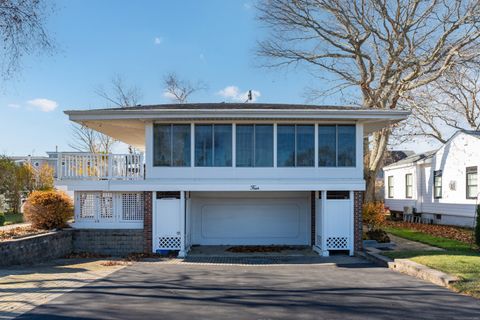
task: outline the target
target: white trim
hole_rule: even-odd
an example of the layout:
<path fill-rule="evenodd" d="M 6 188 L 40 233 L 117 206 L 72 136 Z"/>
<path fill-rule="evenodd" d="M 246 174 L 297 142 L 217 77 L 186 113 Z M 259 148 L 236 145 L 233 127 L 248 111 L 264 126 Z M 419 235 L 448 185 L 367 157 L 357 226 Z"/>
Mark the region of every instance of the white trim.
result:
<path fill-rule="evenodd" d="M 178 255 L 179 258 L 184 258 L 186 255 L 185 234 L 186 230 L 185 229 L 185 220 L 186 222 L 185 215 L 185 191 L 181 191 L 180 194 L 180 209 L 179 207 L 180 213 L 179 211 L 180 217 L 180 249 Z"/>

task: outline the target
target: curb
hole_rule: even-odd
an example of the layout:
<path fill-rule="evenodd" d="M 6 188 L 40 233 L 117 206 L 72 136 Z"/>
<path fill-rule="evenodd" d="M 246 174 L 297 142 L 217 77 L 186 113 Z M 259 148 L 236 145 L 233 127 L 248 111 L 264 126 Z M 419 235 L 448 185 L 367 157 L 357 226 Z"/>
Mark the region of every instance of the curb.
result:
<path fill-rule="evenodd" d="M 374 248 L 369 248 L 360 255 L 364 257 L 368 260 L 380 266 L 388 268 L 393 271 L 406 274 L 420 279 L 428 281 L 434 284 L 448 288 L 454 283 L 460 280 L 458 277 L 433 269 L 426 266 L 407 259 L 395 259 L 393 260 L 380 254 L 380 250 Z"/>

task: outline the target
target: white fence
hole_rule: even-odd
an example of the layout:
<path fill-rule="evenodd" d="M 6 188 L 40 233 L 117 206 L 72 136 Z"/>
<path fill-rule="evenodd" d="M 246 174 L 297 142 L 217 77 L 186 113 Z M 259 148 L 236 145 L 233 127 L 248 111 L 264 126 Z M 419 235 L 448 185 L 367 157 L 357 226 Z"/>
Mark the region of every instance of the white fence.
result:
<path fill-rule="evenodd" d="M 115 227 L 143 227 L 144 213 L 144 196 L 142 192 L 107 192 L 96 191 L 92 192 L 75 192 L 75 226 L 79 227 L 83 226 L 88 227 L 108 227 L 106 228 Z"/>
<path fill-rule="evenodd" d="M 57 165 L 57 179 L 61 179 L 66 180 L 70 179 L 105 180 L 115 179 L 120 180 L 139 180 L 144 178 L 144 173 L 143 154 L 104 154 L 82 153 L 59 153 Z"/>

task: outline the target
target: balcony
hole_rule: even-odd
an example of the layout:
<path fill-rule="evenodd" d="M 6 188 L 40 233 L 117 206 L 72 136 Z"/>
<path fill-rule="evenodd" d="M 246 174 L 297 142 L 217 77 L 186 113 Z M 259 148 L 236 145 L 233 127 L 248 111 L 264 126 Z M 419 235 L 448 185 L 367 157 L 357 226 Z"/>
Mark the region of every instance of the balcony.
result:
<path fill-rule="evenodd" d="M 56 173 L 56 178 L 60 180 L 144 180 L 144 169 L 143 154 L 105 154 L 83 153 L 58 153 Z"/>

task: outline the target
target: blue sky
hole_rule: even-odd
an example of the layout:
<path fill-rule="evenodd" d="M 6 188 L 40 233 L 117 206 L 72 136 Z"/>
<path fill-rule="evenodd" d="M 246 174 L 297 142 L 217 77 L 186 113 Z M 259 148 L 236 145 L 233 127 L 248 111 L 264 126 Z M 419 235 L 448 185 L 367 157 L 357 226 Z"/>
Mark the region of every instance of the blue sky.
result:
<path fill-rule="evenodd" d="M 35 154 L 40 155 L 56 146 L 61 150 L 69 150 L 68 143 L 71 139 L 71 127 L 63 110 L 108 107 L 108 103 L 95 94 L 95 89 L 102 85 L 107 86 L 114 75 L 120 75 L 130 84 L 139 87 L 143 94 L 141 104 L 167 103 L 168 99 L 163 96 L 162 79 L 166 73 L 176 72 L 180 77 L 194 82 L 200 80 L 208 84 L 208 89 L 193 95 L 189 102 L 210 102 L 233 101 L 250 89 L 260 92 L 257 102 L 305 103 L 305 88 L 316 82 L 304 69 L 267 69 L 259 67 L 258 58 L 255 54 L 257 41 L 266 36 L 266 31 L 255 19 L 256 12 L 249 0 L 163 1 L 57 1 L 55 13 L 49 18 L 48 29 L 59 49 L 52 55 L 30 56 L 23 58 L 23 68 L 16 78 L 2 83 L 0 88 L 0 154 L 15 155 Z M 330 98 L 319 102 L 338 104 L 338 100 Z"/>

